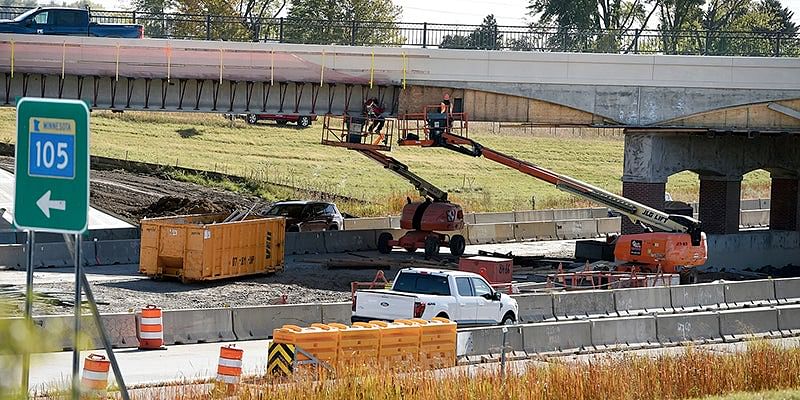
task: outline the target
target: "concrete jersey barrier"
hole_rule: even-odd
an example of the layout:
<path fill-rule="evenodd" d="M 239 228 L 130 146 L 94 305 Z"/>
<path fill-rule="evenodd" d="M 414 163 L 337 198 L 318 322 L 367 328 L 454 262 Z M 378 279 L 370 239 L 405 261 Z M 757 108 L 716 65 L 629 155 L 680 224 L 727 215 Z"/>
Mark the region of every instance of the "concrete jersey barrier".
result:
<path fill-rule="evenodd" d="M 231 341 L 237 339 L 233 328 L 232 309 L 191 309 L 187 310 L 163 310 L 163 319 L 164 341 L 165 345 L 176 344 L 209 343 L 207 342 Z"/>
<path fill-rule="evenodd" d="M 782 304 L 789 303 L 800 303 L 800 278 L 788 278 L 784 279 L 774 279 L 775 291 L 775 298 L 777 302 Z"/>
<path fill-rule="evenodd" d="M 591 320 L 591 326 L 592 344 L 597 348 L 621 346 L 634 347 L 641 347 L 650 345 L 658 342 L 656 330 L 656 320 L 654 316 L 635 316 L 637 317 L 615 318 L 604 318 Z"/>
<path fill-rule="evenodd" d="M 746 337 L 758 336 L 757 337 L 780 335 L 778 327 L 778 310 L 771 307 L 769 308 L 761 308 L 719 311 L 720 328 L 720 332 L 724 340 L 740 340 Z"/>
<path fill-rule="evenodd" d="M 587 290 L 585 291 L 561 292 L 553 293 L 553 313 L 556 319 L 569 319 L 581 316 L 589 317 L 596 316 L 609 316 L 616 313 L 613 290 Z"/>
<path fill-rule="evenodd" d="M 233 331 L 237 340 L 245 340 L 266 339 L 272 336 L 273 330 L 288 324 L 303 326 L 323 322 L 321 305 L 315 304 L 293 304 L 291 305 L 283 305 L 231 308 L 232 316 Z"/>
<path fill-rule="evenodd" d="M 694 312 L 696 313 L 657 315 L 656 317 L 657 333 L 658 341 L 663 344 L 674 344 L 688 342 L 707 342 L 721 339 L 719 317 L 716 312 Z"/>
<path fill-rule="evenodd" d="M 570 351 L 575 352 L 588 349 L 592 346 L 591 322 L 587 320 L 581 321 L 548 322 L 532 324 L 526 324 L 522 328 L 524 343 L 524 350 L 529 353 L 568 352 Z"/>
<path fill-rule="evenodd" d="M 775 289 L 774 282 L 770 279 L 765 279 L 761 280 L 756 280 L 736 282 L 727 282 L 723 284 L 724 290 L 725 302 L 730 306 L 759 305 L 772 303 L 776 302 Z"/>
<path fill-rule="evenodd" d="M 705 283 L 701 284 L 674 286 L 670 288 L 672 307 L 677 311 L 706 310 L 715 310 L 725 306 L 725 295 L 723 285 L 714 283 Z"/>
<path fill-rule="evenodd" d="M 629 315 L 665 312 L 671 311 L 672 307 L 670 292 L 670 287 L 648 287 L 642 288 L 618 289 L 614 290 L 615 309 L 620 316 Z"/>

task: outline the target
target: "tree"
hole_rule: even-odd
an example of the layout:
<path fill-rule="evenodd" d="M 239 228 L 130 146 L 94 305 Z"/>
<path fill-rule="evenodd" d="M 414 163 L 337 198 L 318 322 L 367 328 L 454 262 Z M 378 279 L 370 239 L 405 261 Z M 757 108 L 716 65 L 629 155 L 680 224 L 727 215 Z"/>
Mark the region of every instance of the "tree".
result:
<path fill-rule="evenodd" d="M 137 23 L 142 24 L 147 35 L 153 37 L 171 37 L 171 19 L 166 13 L 170 10 L 174 9 L 177 5 L 176 0 L 134 0 L 132 3 L 132 9 L 138 12 Z"/>
<path fill-rule="evenodd" d="M 659 4 L 660 12 L 660 22 L 658 27 L 661 35 L 662 43 L 662 49 L 665 54 L 697 54 L 696 42 L 696 38 L 686 34 L 687 31 L 697 31 L 700 27 L 703 12 L 701 8 L 705 0 L 661 0 Z"/>
<path fill-rule="evenodd" d="M 37 6 L 37 0 L 0 0 L 0 7 L 18 7 L 33 8 Z"/>
<path fill-rule="evenodd" d="M 713 24 L 714 20 L 708 16 L 704 23 L 704 27 L 708 28 L 706 54 L 726 54 L 766 56 L 775 55 L 796 55 L 798 47 L 796 40 L 790 40 L 798 33 L 798 27 L 792 20 L 793 14 L 788 8 L 784 8 L 778 0 L 763 0 L 758 2 L 748 1 L 742 4 L 737 4 L 738 8 L 727 12 L 732 16 L 725 19 L 721 19 L 721 23 Z"/>
<path fill-rule="evenodd" d="M 132 9 L 140 13 L 137 17 L 139 23 L 143 24 L 148 35 L 156 37 L 187 37 L 229 40 L 258 40 L 264 37 L 264 28 L 273 17 L 285 7 L 287 0 L 133 0 Z M 177 18 L 168 10 L 191 15 Z"/>
<path fill-rule="evenodd" d="M 646 27 L 655 10 L 659 0 L 532 0 L 528 7 L 530 16 L 538 17 L 538 21 L 532 25 L 532 33 L 546 30 L 554 25 L 555 32 L 549 36 L 548 42 L 551 47 L 575 51 L 590 50 L 606 52 L 627 51 L 633 46 L 641 31 L 636 29 L 632 41 L 627 44 L 622 43 L 622 38 L 632 29 Z"/>
<path fill-rule="evenodd" d="M 485 50 L 497 50 L 503 48 L 503 35 L 499 33 L 499 29 L 497 23 L 493 14 L 489 14 L 484 19 L 482 23 L 472 32 L 466 36 L 453 34 L 445 35 L 442 40 L 439 46 L 441 48 L 482 49 Z"/>
<path fill-rule="evenodd" d="M 293 0 L 290 6 L 283 31 L 285 41 L 295 43 L 320 44 L 362 44 L 385 43 L 402 44 L 402 39 L 397 28 L 397 23 L 402 11 L 401 7 L 394 5 L 391 0 Z"/>

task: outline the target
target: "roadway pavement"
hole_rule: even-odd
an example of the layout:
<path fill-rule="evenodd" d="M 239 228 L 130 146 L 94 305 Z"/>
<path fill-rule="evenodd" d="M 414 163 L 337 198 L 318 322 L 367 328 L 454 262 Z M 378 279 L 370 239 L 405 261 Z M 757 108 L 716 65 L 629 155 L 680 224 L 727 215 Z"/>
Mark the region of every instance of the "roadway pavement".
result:
<path fill-rule="evenodd" d="M 130 386 L 139 386 L 155 383 L 192 381 L 215 377 L 220 347 L 231 343 L 208 343 L 176 346 L 170 346 L 164 350 L 143 351 L 136 349 L 114 349 L 126 383 Z M 70 382 L 72 359 L 72 352 L 33 354 L 29 389 L 36 391 Z M 243 363 L 243 373 L 252 375 L 266 371 L 266 363 L 268 340 L 234 342 L 236 346 L 244 350 Z M 0 357 L 0 386 L 12 386 L 20 381 L 20 367 L 3 370 L 3 365 L 21 365 L 11 357 Z M 103 350 L 80 352 L 82 360 L 91 353 L 106 354 Z M 111 371 L 108 379 L 113 380 Z"/>
<path fill-rule="evenodd" d="M 14 198 L 14 185 L 15 181 L 13 173 L 0 169 L 0 208 L 6 209 L 2 216 L 2 220 L 0 220 L 0 230 L 5 229 L 14 229 L 13 224 Z M 90 208 L 89 215 L 89 230 L 98 229 L 131 228 L 132 225 L 113 216 L 98 210 L 94 208 Z"/>

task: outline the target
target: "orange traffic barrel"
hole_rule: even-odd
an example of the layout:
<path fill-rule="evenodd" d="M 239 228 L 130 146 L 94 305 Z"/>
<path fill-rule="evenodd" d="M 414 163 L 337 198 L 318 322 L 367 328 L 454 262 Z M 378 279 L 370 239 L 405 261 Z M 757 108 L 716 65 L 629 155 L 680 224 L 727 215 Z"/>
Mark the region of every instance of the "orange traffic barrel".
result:
<path fill-rule="evenodd" d="M 231 345 L 221 347 L 218 365 L 216 380 L 218 384 L 223 384 L 227 386 L 228 391 L 233 390 L 240 380 L 242 369 L 242 364 L 243 350 L 235 347 L 232 343 Z"/>
<path fill-rule="evenodd" d="M 92 397 L 98 397 L 105 398 L 107 385 L 108 374 L 110 366 L 110 361 L 103 355 L 93 353 L 85 358 L 83 371 L 81 379 L 81 391 L 86 395 Z"/>
<path fill-rule="evenodd" d="M 139 349 L 159 349 L 164 345 L 163 336 L 162 313 L 161 309 L 154 305 L 148 305 L 142 309 L 141 316 L 139 323 L 138 337 L 139 341 Z"/>

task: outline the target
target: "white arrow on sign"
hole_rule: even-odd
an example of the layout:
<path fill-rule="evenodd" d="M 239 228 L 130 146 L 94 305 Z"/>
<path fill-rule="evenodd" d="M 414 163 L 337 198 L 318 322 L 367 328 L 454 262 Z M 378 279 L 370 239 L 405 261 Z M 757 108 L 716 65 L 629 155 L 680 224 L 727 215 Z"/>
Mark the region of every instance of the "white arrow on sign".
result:
<path fill-rule="evenodd" d="M 66 200 L 50 200 L 51 192 L 49 190 L 39 198 L 36 203 L 41 210 L 48 219 L 50 216 L 50 209 L 54 209 L 64 211 L 66 208 Z"/>

